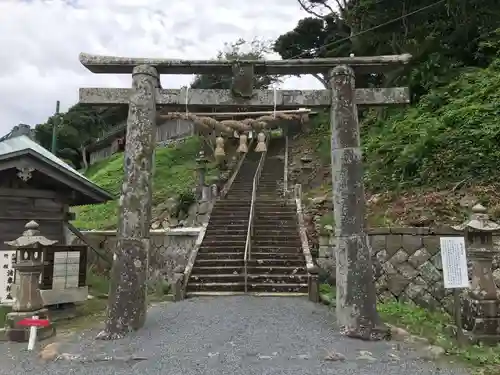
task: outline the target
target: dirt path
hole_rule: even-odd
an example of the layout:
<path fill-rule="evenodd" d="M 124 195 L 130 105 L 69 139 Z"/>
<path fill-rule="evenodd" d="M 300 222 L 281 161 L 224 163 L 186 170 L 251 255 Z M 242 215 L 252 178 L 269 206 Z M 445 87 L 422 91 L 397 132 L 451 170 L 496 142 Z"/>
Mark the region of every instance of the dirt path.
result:
<path fill-rule="evenodd" d="M 408 345 L 394 342 L 364 342 L 345 338 L 339 335 L 333 324 L 335 319 L 332 311 L 323 305 L 315 304 L 301 298 L 283 298 L 239 296 L 235 297 L 200 298 L 151 307 L 145 328 L 123 340 L 113 342 L 93 341 L 96 331 L 92 330 L 76 335 L 60 338 L 63 343 L 62 351 L 75 355 L 74 359 L 45 363 L 21 351 L 19 345 L 1 344 L 0 374 L 20 375 L 32 370 L 39 374 L 89 375 L 98 374 L 138 374 L 145 375 L 178 374 L 189 375 L 193 374 L 218 375 L 260 374 L 315 375 L 322 374 L 351 375 L 426 375 L 437 374 L 464 375 L 469 374 L 468 370 L 450 365 L 437 365 L 421 358 L 421 353 Z"/>

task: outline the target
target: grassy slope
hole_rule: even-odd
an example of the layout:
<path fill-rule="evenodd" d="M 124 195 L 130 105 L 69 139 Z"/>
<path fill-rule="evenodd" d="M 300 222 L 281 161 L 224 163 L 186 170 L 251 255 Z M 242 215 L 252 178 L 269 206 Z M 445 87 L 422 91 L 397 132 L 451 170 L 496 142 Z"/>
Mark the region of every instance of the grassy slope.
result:
<path fill-rule="evenodd" d="M 385 119 L 378 119 L 375 111 L 364 117 L 362 125 L 362 140 L 365 158 L 365 181 L 367 191 L 371 197 L 376 194 L 376 199 L 369 201 L 368 218 L 371 225 L 410 225 L 421 217 L 429 218 L 434 223 L 462 222 L 468 211 L 457 204 L 464 195 L 473 196 L 488 207 L 495 218 L 500 218 L 499 170 L 500 158 L 500 60 L 496 60 L 488 69 L 464 69 L 457 79 L 447 85 L 432 91 L 417 104 L 403 109 L 393 109 Z M 320 116 L 309 139 L 324 165 L 329 164 L 330 148 L 328 118 Z M 312 195 L 320 195 L 331 191 L 331 181 L 327 179 L 324 186 Z"/>
<path fill-rule="evenodd" d="M 196 156 L 200 146 L 200 140 L 195 137 L 191 137 L 181 144 L 157 149 L 155 159 L 153 204 L 156 205 L 177 194 L 189 192 L 195 183 L 196 173 Z M 81 206 L 75 209 L 76 219 L 72 224 L 81 229 L 111 229 L 116 228 L 117 220 L 117 199 L 100 205 Z M 116 195 L 120 193 L 123 176 L 123 154 L 116 154 L 109 158 L 93 165 L 86 171 L 86 176 L 103 188 Z"/>

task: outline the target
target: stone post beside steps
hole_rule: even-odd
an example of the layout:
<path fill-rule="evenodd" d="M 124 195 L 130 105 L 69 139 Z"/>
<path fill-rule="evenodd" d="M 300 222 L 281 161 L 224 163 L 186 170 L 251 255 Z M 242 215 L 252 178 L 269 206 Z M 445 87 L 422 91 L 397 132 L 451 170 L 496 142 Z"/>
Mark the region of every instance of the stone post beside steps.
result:
<path fill-rule="evenodd" d="M 500 225 L 490 221 L 486 208 L 477 203 L 472 209 L 472 214 L 469 220 L 461 225 L 453 228 L 464 231 L 468 258 L 471 264 L 472 272 L 472 279 L 470 291 L 465 299 L 463 308 L 464 326 L 471 334 L 471 340 L 476 343 L 481 342 L 488 344 L 496 344 L 500 342 L 500 302 L 492 272 L 493 258 L 498 252 L 493 243 L 493 232 L 500 230 Z"/>
<path fill-rule="evenodd" d="M 319 274 L 319 268 L 316 266 L 312 267 L 308 267 L 307 269 L 308 273 L 308 286 L 309 300 L 312 302 L 319 303 L 320 301 L 320 297 L 319 286 L 320 286 L 318 274 Z"/>
<path fill-rule="evenodd" d="M 18 287 L 15 294 L 15 299 L 11 312 L 6 317 L 4 334 L 7 340 L 17 342 L 28 342 L 31 328 L 18 323 L 25 318 L 30 319 L 35 316 L 41 319 L 49 319 L 48 314 L 48 310 L 44 306 L 39 287 L 39 280 L 44 264 L 42 257 L 43 255 L 43 248 L 54 245 L 57 241 L 50 240 L 40 234 L 38 222 L 30 221 L 26 226 L 22 236 L 15 240 L 4 242 L 8 245 L 16 250 L 18 254 L 17 260 L 13 267 L 18 272 L 19 278 Z M 50 323 L 49 326 L 39 327 L 37 332 L 38 340 L 42 340 L 50 337 L 55 334 L 55 327 Z"/>
<path fill-rule="evenodd" d="M 206 159 L 203 151 L 200 151 L 197 159 L 196 160 L 197 164 L 198 184 L 196 191 L 197 199 L 199 200 L 203 198 L 204 190 L 205 186 L 206 170 L 206 165 L 209 161 Z"/>
<path fill-rule="evenodd" d="M 184 272 L 184 268 L 181 266 L 177 266 L 174 270 L 174 275 L 173 279 L 172 288 L 173 302 L 177 302 L 182 300 L 183 298 L 183 288 Z"/>

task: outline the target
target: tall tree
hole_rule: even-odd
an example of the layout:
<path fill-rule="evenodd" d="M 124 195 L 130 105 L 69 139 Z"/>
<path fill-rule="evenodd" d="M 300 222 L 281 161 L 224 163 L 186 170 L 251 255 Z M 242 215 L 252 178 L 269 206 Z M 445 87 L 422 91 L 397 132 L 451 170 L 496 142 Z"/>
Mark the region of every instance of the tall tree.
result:
<path fill-rule="evenodd" d="M 44 123 L 35 126 L 35 139 L 45 148 L 50 149 L 52 140 L 52 130 L 55 124 L 57 124 L 57 146 L 56 155 L 71 162 L 75 168 L 79 169 L 85 165 L 86 159 L 85 147 L 112 127 L 123 121 L 126 117 L 127 107 L 115 107 L 103 109 L 85 107 L 77 104 L 69 108 L 68 112 L 56 114 L 52 116 Z"/>
<path fill-rule="evenodd" d="M 500 23 L 500 3 L 495 0 L 369 0 L 296 0 L 311 16 L 300 21 L 293 30 L 280 36 L 274 44 L 274 50 L 284 58 L 288 58 L 302 54 L 302 57 L 324 57 L 347 56 L 351 53 L 361 56 L 409 53 L 414 56 L 412 63 L 384 76 L 365 76 L 359 84 L 376 84 L 381 83 L 385 85 L 406 84 L 410 86 L 413 98 L 417 100 L 432 88 L 448 81 L 455 72 L 457 67 L 468 66 L 484 67 L 491 63 L 493 56 L 480 47 L 490 38 L 492 32 Z"/>
<path fill-rule="evenodd" d="M 266 55 L 272 52 L 272 42 L 256 39 L 249 41 L 240 38 L 234 42 L 225 43 L 223 50 L 219 51 L 216 56 L 217 60 L 233 61 L 236 60 L 248 60 L 265 59 Z M 212 74 L 205 74 L 203 75 L 197 75 L 191 84 L 191 88 L 198 89 L 231 89 L 232 76 L 228 76 Z M 269 88 L 272 84 L 279 82 L 279 78 L 274 76 L 254 76 L 254 88 L 259 89 Z"/>

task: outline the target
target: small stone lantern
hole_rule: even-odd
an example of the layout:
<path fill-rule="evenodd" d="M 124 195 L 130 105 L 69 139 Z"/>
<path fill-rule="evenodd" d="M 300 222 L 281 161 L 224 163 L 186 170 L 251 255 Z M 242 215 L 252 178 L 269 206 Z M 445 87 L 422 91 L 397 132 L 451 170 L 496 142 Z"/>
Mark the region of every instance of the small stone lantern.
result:
<path fill-rule="evenodd" d="M 500 225 L 490 221 L 486 208 L 477 203 L 472 209 L 472 214 L 469 220 L 461 225 L 453 228 L 464 231 L 468 258 L 471 264 L 471 288 L 465 301 L 463 311 L 465 328 L 470 331 L 474 342 L 496 343 L 500 342 L 500 301 L 497 295 L 497 290 L 492 273 L 493 258 L 498 252 L 493 245 L 493 232 L 500 231 Z"/>
<path fill-rule="evenodd" d="M 203 151 L 200 151 L 196 160 L 197 164 L 198 183 L 197 192 L 197 198 L 199 199 L 203 197 L 203 193 L 205 185 L 206 173 L 206 166 L 208 162 L 207 158 L 205 156 Z"/>
<path fill-rule="evenodd" d="M 27 342 L 29 338 L 29 327 L 19 325 L 18 322 L 26 318 L 31 318 L 36 315 L 40 319 L 48 319 L 48 309 L 44 308 L 44 304 L 41 295 L 39 285 L 39 280 L 44 264 L 42 260 L 43 251 L 43 247 L 54 245 L 57 241 L 50 240 L 45 237 L 40 235 L 39 226 L 35 221 L 30 221 L 26 225 L 22 236 L 15 240 L 4 242 L 8 245 L 16 249 L 18 254 L 17 261 L 12 267 L 19 272 L 19 281 L 15 296 L 15 300 L 11 312 L 7 314 L 5 326 L 5 332 L 8 340 L 18 342 Z M 56 333 L 52 323 L 48 326 L 38 328 L 38 339 L 41 340 L 52 336 Z"/>

